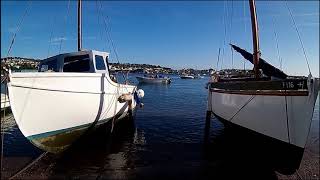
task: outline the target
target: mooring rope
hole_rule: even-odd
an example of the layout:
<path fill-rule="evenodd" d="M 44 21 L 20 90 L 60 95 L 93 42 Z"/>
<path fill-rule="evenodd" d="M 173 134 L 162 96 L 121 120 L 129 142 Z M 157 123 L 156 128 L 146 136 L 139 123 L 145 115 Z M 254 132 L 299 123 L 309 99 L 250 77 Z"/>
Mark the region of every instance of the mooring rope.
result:
<path fill-rule="evenodd" d="M 18 24 L 17 29 L 14 33 L 12 37 L 12 39 L 7 52 L 7 57 L 10 57 L 9 56 L 16 38 L 17 34 L 20 30 L 22 26 L 22 24 L 31 7 L 32 1 L 29 1 L 27 6 Z M 0 170 L 2 173 L 3 165 L 3 156 L 4 138 L 5 134 L 3 128 L 3 127 L 1 124 L 1 168 L 0 166 L 1 170 Z M 8 95 L 7 88 L 7 83 L 4 84 L 6 84 L 5 89 L 5 105 L 7 102 L 7 93 Z M 7 80 L 8 80 L 8 74 L 5 74 L 3 79 L 1 79 L 1 84 Z M 6 120 L 5 119 L 6 109 L 4 106 L 3 119 L 4 119 L 3 122 L 0 123 L 3 124 Z M 7 58 L 6 58 L 4 62 L 5 64 L 7 59 Z"/>
<path fill-rule="evenodd" d="M 3 76 L 1 76 L 1 84 L 5 82 L 4 81 L 7 79 L 7 76 L 5 75 Z"/>
<path fill-rule="evenodd" d="M 1 173 L 3 169 L 3 151 L 4 147 L 3 149 L 4 145 L 4 129 L 3 127 L 5 120 L 6 122 L 5 118 L 6 112 L 6 108 L 5 106 L 7 102 L 7 83 L 5 83 L 5 91 L 4 95 L 5 94 L 4 108 L 3 112 L 4 110 L 3 117 L 3 123 L 1 119 Z"/>
<path fill-rule="evenodd" d="M 114 128 L 116 115 L 117 115 L 117 108 L 119 95 L 120 93 L 119 92 L 120 88 L 120 84 L 118 84 L 116 96 L 115 101 L 115 105 L 114 116 L 112 120 L 112 122 L 111 133 L 112 133 Z"/>
<path fill-rule="evenodd" d="M 45 152 L 42 154 L 36 159 L 27 165 L 22 169 L 10 177 L 9 180 L 16 178 L 18 175 L 22 174 L 22 173 L 33 165 L 41 159 L 46 155 L 49 153 L 47 152 Z"/>

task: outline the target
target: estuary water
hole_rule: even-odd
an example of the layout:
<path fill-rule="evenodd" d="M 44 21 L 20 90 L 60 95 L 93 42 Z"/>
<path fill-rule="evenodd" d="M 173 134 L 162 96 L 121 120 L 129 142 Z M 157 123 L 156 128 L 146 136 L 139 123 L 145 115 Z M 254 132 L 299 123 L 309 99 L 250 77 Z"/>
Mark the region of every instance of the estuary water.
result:
<path fill-rule="evenodd" d="M 278 179 L 272 164 L 263 158 L 268 151 L 262 152 L 254 152 L 255 144 L 245 143 L 250 139 L 239 139 L 240 134 L 228 131 L 220 121 L 213 117 L 210 121 L 206 121 L 207 90 L 205 86 L 208 81 L 208 77 L 197 79 L 181 79 L 176 76 L 172 76 L 172 84 L 163 85 L 141 84 L 137 86 L 145 91 L 144 108 L 138 108 L 133 119 L 125 119 L 117 124 L 114 131 L 111 135 L 108 128 L 100 128 L 86 138 L 80 141 L 64 153 L 57 155 L 50 154 L 35 166 L 26 172 L 22 177 L 45 178 L 99 179 L 192 179 L 233 178 Z M 24 138 L 15 123 L 13 117 L 9 113 L 5 122 L 4 155 L 10 162 L 10 157 L 29 157 L 33 159 L 43 153 Z M 315 109 L 307 147 L 312 154 L 319 158 L 319 97 Z M 131 74 L 130 81 L 137 83 L 136 79 Z"/>

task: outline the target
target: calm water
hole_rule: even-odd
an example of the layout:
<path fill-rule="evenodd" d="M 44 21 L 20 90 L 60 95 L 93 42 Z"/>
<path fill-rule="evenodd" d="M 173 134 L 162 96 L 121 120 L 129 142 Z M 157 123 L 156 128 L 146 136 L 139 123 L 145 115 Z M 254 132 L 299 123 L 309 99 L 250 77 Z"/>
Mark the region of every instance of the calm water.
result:
<path fill-rule="evenodd" d="M 78 178 L 127 179 L 173 178 L 196 179 L 211 179 L 215 177 L 229 177 L 262 178 L 270 179 L 276 178 L 272 164 L 266 163 L 263 158 L 265 152 L 255 152 L 254 145 L 243 145 L 246 139 L 241 140 L 237 139 L 239 135 L 226 131 L 223 124 L 213 117 L 210 122 L 206 125 L 206 111 L 207 91 L 204 87 L 209 78 L 185 80 L 174 77 L 172 83 L 168 85 L 138 85 L 146 92 L 143 101 L 145 105 L 142 109 L 137 109 L 134 119 L 127 119 L 117 124 L 114 134 L 110 135 L 108 128 L 101 128 L 66 152 L 60 155 L 52 155 L 35 171 L 39 171 L 47 177 L 56 177 L 61 175 Z M 4 152 L 5 156 L 26 156 L 35 157 L 42 153 L 25 139 L 11 118 L 6 125 L 5 145 Z M 309 146 L 314 152 L 319 154 L 319 126 L 319 97 L 309 138 Z M 129 78 L 136 83 L 135 77 Z"/>

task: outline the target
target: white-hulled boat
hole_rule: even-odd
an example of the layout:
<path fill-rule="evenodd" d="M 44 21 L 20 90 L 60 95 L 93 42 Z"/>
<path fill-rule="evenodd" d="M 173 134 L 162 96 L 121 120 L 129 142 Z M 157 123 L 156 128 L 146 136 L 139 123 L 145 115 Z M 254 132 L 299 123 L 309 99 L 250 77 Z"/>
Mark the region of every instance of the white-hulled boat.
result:
<path fill-rule="evenodd" d="M 205 78 L 199 74 L 198 74 L 193 76 L 195 80 L 196 79 L 200 79 Z"/>
<path fill-rule="evenodd" d="M 156 84 L 170 84 L 171 82 L 171 78 L 165 77 L 147 77 L 137 76 L 136 78 L 139 82 L 140 83 Z"/>
<path fill-rule="evenodd" d="M 255 6 L 254 1 L 250 0 L 250 4 L 254 47 L 254 51 L 253 55 L 234 45 L 231 46 L 245 58 L 253 63 L 255 68 L 255 77 L 239 78 L 222 78 L 217 75 L 209 82 L 208 109 L 209 114 L 213 113 L 214 115 L 227 124 L 235 125 L 272 139 L 272 140 L 299 153 L 300 159 L 295 165 L 296 170 L 299 166 L 307 140 L 310 126 L 312 120 L 313 112 L 318 93 L 318 79 L 312 78 L 311 74 L 307 77 L 298 77 L 288 76 L 280 70 L 272 66 L 259 57 L 258 31 L 256 19 Z M 260 77 L 259 73 L 261 69 L 267 77 Z M 290 151 L 284 151 L 284 155 L 290 155 Z"/>
<path fill-rule="evenodd" d="M 184 74 L 179 77 L 182 79 L 194 79 L 195 77 L 191 75 Z"/>
<path fill-rule="evenodd" d="M 9 78 L 10 82 L 8 83 L 9 97 L 12 111 L 17 124 L 23 135 L 38 147 L 46 151 L 53 152 L 60 152 L 65 149 L 87 131 L 105 123 L 110 122 L 114 124 L 116 119 L 120 119 L 126 116 L 131 110 L 135 108 L 138 95 L 136 90 L 136 86 L 125 84 L 118 84 L 110 79 L 108 68 L 108 61 L 109 53 L 92 50 L 81 51 L 81 35 L 79 32 L 78 47 L 78 52 L 62 54 L 48 58 L 42 61 L 39 66 L 39 72 L 25 73 L 9 73 Z M 81 0 L 78 5 L 81 7 Z"/>

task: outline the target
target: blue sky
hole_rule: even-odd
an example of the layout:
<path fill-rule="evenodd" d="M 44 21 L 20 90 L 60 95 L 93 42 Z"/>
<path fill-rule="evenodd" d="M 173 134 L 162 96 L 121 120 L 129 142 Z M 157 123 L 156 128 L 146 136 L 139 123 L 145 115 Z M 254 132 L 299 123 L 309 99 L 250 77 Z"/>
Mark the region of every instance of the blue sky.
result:
<path fill-rule="evenodd" d="M 221 50 L 220 62 L 218 68 L 243 68 L 244 62 L 242 57 L 234 51 L 232 64 L 232 53 L 228 44 L 232 42 L 247 50 L 252 52 L 251 28 L 248 1 L 178 1 L 174 2 L 162 1 L 102 1 L 102 13 L 108 23 L 107 25 L 119 56 L 119 62 L 157 64 L 178 69 L 190 67 L 199 69 L 206 68 L 216 68 L 219 47 Z M 60 42 L 62 38 L 61 53 L 65 52 L 76 51 L 77 45 L 77 23 L 76 19 L 77 1 L 71 1 L 68 15 L 67 16 L 68 1 L 32 1 L 30 10 L 23 22 L 21 29 L 18 33 L 10 56 L 17 56 L 39 58 L 45 58 L 59 53 Z M 292 75 L 308 75 L 308 70 L 300 43 L 284 1 L 256 1 L 260 36 L 260 46 L 263 58 L 275 66 L 280 66 L 275 35 L 277 36 L 280 56 L 283 60 L 282 67 L 285 72 Z M 289 1 L 288 5 L 292 11 L 307 53 L 307 57 L 311 67 L 311 71 L 314 76 L 319 76 L 319 1 Z M 96 1 L 83 1 L 83 48 L 107 51 L 111 53 L 111 61 L 115 62 L 115 54 L 107 37 L 103 21 L 99 13 L 99 1 L 97 8 Z M 1 57 L 6 56 L 13 33 L 17 31 L 18 23 L 28 5 L 27 1 L 1 1 Z M 247 62 L 245 67 L 250 68 L 253 67 Z"/>

